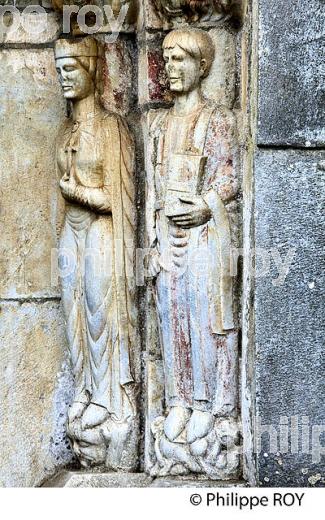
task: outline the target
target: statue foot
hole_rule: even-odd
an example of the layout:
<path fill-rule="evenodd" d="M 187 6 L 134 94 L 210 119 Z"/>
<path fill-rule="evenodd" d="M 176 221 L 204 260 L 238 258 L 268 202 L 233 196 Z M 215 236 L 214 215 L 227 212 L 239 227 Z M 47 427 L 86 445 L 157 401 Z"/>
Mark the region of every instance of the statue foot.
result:
<path fill-rule="evenodd" d="M 187 423 L 190 416 L 190 410 L 186 408 L 180 406 L 172 407 L 167 417 L 164 422 L 164 432 L 166 436 L 171 442 L 175 440 L 180 434 L 184 429 Z"/>
<path fill-rule="evenodd" d="M 194 410 L 189 421 L 187 429 L 187 439 L 188 443 L 192 443 L 198 439 L 205 437 L 211 429 L 213 425 L 214 416 L 209 412 L 197 410 Z"/>
<path fill-rule="evenodd" d="M 68 422 L 69 424 L 73 423 L 76 419 L 79 419 L 82 415 L 88 403 L 87 401 L 79 400 L 75 400 L 71 405 L 68 412 Z"/>
<path fill-rule="evenodd" d="M 94 428 L 94 427 L 99 425 L 103 423 L 108 417 L 108 410 L 104 407 L 95 403 L 91 402 L 85 411 L 82 417 L 81 424 L 82 429 Z"/>

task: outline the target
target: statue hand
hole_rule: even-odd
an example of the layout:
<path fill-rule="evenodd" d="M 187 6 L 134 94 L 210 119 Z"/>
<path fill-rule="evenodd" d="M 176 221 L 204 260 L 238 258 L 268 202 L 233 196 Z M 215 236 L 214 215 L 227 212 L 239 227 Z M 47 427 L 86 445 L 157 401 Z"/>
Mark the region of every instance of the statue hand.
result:
<path fill-rule="evenodd" d="M 60 181 L 59 185 L 60 185 L 61 192 L 64 198 L 71 200 L 74 198 L 75 190 L 75 183 L 72 183 L 70 178 L 68 178 L 65 176 L 63 176 Z"/>
<path fill-rule="evenodd" d="M 185 195 L 179 198 L 179 200 L 188 204 L 188 211 L 185 210 L 183 214 L 171 217 L 172 222 L 178 226 L 186 229 L 202 225 L 209 221 L 211 218 L 211 211 L 207 204 L 201 196 L 189 196 Z"/>

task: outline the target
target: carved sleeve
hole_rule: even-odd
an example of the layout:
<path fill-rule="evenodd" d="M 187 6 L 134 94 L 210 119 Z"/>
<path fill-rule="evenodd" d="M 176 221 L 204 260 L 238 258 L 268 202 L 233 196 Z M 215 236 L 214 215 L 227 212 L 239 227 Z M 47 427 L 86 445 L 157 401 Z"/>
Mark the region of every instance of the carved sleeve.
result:
<path fill-rule="evenodd" d="M 110 195 L 108 186 L 104 186 L 101 188 L 91 188 L 78 185 L 75 190 L 74 197 L 74 201 L 82 205 L 87 206 L 94 211 L 98 213 L 105 214 L 111 212 Z"/>
<path fill-rule="evenodd" d="M 101 125 L 101 130 L 96 138 L 101 140 L 100 150 L 103 155 L 103 181 L 102 186 L 97 188 L 93 187 L 87 187 L 80 184 L 76 186 L 73 197 L 75 202 L 88 207 L 97 213 L 104 214 L 111 213 L 112 209 L 111 198 L 111 158 L 114 153 L 120 154 L 120 150 L 116 150 L 113 145 L 110 133 L 110 118 L 107 117 L 102 120 Z"/>
<path fill-rule="evenodd" d="M 204 192 L 212 189 L 216 190 L 220 197 L 225 202 L 237 196 L 238 186 L 236 175 L 238 158 L 238 151 L 235 116 L 228 110 L 224 108 L 215 111 L 212 116 L 209 125 L 205 147 L 205 154 L 207 158 L 206 170 L 207 174 L 204 187 Z"/>

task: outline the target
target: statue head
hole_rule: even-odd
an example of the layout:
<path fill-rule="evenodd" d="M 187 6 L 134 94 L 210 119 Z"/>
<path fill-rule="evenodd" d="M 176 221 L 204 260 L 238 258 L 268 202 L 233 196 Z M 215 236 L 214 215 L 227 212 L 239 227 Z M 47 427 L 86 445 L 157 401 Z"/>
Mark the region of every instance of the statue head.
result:
<path fill-rule="evenodd" d="M 56 67 L 65 98 L 71 100 L 79 100 L 85 98 L 96 91 L 96 77 L 98 56 L 99 52 L 98 43 L 93 37 L 86 37 L 85 38 L 72 40 L 62 39 L 57 40 L 55 46 L 55 55 Z"/>
<path fill-rule="evenodd" d="M 207 32 L 199 29 L 189 28 L 177 29 L 170 32 L 165 38 L 163 44 L 163 52 L 166 72 L 170 83 L 170 90 L 176 93 L 186 93 L 198 88 L 203 78 L 208 76 L 215 54 L 213 41 Z"/>

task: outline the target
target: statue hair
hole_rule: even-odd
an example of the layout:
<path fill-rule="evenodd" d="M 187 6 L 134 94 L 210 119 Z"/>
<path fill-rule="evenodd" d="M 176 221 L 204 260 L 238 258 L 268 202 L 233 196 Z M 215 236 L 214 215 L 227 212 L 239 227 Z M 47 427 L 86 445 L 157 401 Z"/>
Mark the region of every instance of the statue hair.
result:
<path fill-rule="evenodd" d="M 182 29 L 176 29 L 167 34 L 163 42 L 163 49 L 173 48 L 177 45 L 184 51 L 191 55 L 194 58 L 199 60 L 204 59 L 206 62 L 206 69 L 203 76 L 204 77 L 208 76 L 211 67 L 215 56 L 215 49 L 213 41 L 209 34 L 201 29 L 191 28 L 186 28 Z"/>

